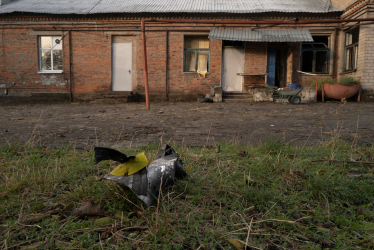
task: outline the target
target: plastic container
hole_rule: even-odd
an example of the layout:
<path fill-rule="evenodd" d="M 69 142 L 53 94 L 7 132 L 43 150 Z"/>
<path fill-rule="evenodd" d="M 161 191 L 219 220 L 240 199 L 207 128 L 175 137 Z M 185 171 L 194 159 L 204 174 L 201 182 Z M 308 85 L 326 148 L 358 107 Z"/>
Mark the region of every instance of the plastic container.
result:
<path fill-rule="evenodd" d="M 288 88 L 291 89 L 297 89 L 297 84 L 295 83 L 291 84 L 288 84 Z"/>

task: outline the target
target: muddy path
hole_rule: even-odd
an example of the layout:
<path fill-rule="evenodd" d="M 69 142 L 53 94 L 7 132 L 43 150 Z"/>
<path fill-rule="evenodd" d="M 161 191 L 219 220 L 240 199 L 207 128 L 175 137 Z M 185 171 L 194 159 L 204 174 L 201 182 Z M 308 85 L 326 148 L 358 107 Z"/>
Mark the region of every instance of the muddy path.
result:
<path fill-rule="evenodd" d="M 130 145 L 137 146 L 153 142 L 158 142 L 192 146 L 204 146 L 224 141 L 234 141 L 243 144 L 250 144 L 257 145 L 265 142 L 270 138 L 274 138 L 298 145 L 305 145 L 317 144 L 332 137 L 337 135 L 345 140 L 350 141 L 357 139 L 359 143 L 372 143 L 374 139 L 374 105 L 370 103 L 363 103 L 349 102 L 343 105 L 338 102 L 296 105 L 269 103 L 206 103 L 164 102 L 152 103 L 151 110 L 145 110 L 145 103 L 120 103 L 116 101 L 96 102 L 86 103 L 47 103 L 9 104 L 0 106 L 0 146 L 9 143 L 16 143 L 54 147 L 59 146 L 72 146 L 83 149 L 89 149 L 96 145 L 105 146 L 115 146 Z"/>

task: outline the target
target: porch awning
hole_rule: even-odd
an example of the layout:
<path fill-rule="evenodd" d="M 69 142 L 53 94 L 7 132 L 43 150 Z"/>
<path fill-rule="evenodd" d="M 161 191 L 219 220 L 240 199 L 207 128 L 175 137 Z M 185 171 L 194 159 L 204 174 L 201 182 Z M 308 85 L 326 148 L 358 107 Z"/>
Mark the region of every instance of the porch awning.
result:
<path fill-rule="evenodd" d="M 313 39 L 308 29 L 270 29 L 262 30 L 240 29 L 229 29 L 215 28 L 210 31 L 209 38 L 212 39 L 216 39 L 236 41 L 261 42 L 313 42 Z"/>

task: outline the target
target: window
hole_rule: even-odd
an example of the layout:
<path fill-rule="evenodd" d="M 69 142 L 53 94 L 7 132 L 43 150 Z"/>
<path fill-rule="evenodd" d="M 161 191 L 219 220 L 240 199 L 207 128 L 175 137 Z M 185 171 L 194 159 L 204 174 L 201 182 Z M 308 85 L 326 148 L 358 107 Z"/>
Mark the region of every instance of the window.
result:
<path fill-rule="evenodd" d="M 301 71 L 320 74 L 328 74 L 329 72 L 330 45 L 330 36 L 313 36 L 314 42 L 308 42 L 302 43 L 302 52 Z"/>
<path fill-rule="evenodd" d="M 40 36 L 39 39 L 39 59 L 40 61 L 39 66 L 39 70 L 40 72 L 51 73 L 61 73 L 63 69 L 62 56 L 63 56 L 62 51 L 62 41 L 60 36 Z"/>
<path fill-rule="evenodd" d="M 356 28 L 345 33 L 345 65 L 344 69 L 347 71 L 351 70 L 355 70 L 357 67 L 358 52 L 359 34 L 359 28 Z"/>
<path fill-rule="evenodd" d="M 209 49 L 209 38 L 206 36 L 184 36 L 184 72 L 205 72 L 209 71 L 210 50 Z"/>

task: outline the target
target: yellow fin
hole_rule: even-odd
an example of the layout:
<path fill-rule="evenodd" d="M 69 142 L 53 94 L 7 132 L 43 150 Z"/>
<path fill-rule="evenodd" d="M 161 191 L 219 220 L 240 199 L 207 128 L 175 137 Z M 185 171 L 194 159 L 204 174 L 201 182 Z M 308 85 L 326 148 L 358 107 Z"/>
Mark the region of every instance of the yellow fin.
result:
<path fill-rule="evenodd" d="M 111 172 L 112 175 L 117 176 L 131 175 L 139 171 L 148 165 L 148 161 L 144 153 L 145 152 L 138 154 L 134 159 L 130 159 L 129 161 L 119 165 Z"/>

